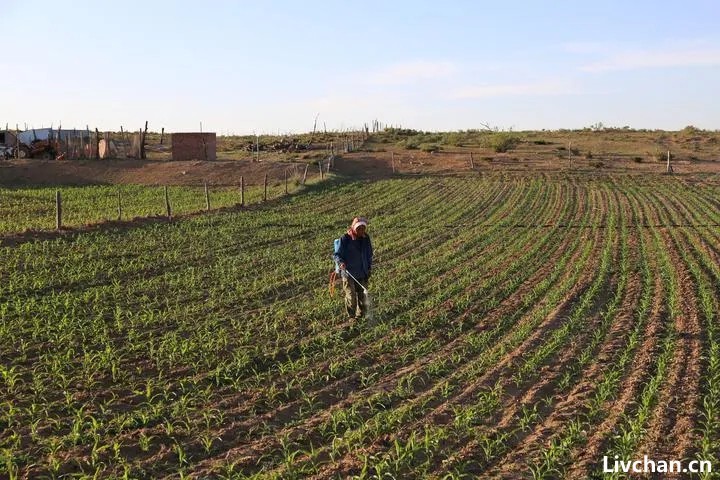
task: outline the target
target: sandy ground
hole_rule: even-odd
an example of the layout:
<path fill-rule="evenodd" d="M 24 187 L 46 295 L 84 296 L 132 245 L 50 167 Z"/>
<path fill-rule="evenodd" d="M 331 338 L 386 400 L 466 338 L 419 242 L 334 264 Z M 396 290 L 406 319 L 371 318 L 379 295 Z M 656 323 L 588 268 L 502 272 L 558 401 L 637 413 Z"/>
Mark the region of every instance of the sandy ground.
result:
<path fill-rule="evenodd" d="M 273 181 L 281 180 L 287 171 L 289 175 L 302 175 L 307 164 L 309 177 L 318 176 L 318 164 L 306 162 L 231 160 L 205 161 L 171 161 L 126 159 L 106 160 L 51 160 L 25 159 L 19 160 L 0 161 L 0 186 L 21 186 L 81 185 L 96 184 L 189 185 L 200 185 L 206 182 L 211 185 L 239 185 L 242 177 L 247 185 L 262 183 L 265 174 Z M 372 179 L 388 177 L 394 174 L 451 174 L 456 173 L 500 171 L 582 172 L 591 173 L 617 172 L 638 173 L 665 173 L 666 163 L 646 160 L 638 161 L 637 157 L 619 154 L 587 158 L 580 156 L 572 159 L 560 158 L 546 152 L 514 152 L 497 154 L 477 153 L 462 151 L 428 153 L 418 150 L 370 149 L 343 155 L 334 162 L 334 172 L 352 178 Z M 679 175 L 698 174 L 720 175 L 720 160 L 684 160 L 673 161 L 674 173 Z"/>
<path fill-rule="evenodd" d="M 304 170 L 304 165 L 278 162 L 226 161 L 184 161 L 180 162 L 126 159 L 118 160 L 77 160 L 67 161 L 27 159 L 0 162 L 0 186 L 51 185 L 127 184 L 158 185 L 197 185 L 206 182 L 212 185 L 240 185 L 241 175 L 247 184 L 261 183 L 265 174 L 274 179 L 282 178 L 286 169 L 291 173 Z"/>

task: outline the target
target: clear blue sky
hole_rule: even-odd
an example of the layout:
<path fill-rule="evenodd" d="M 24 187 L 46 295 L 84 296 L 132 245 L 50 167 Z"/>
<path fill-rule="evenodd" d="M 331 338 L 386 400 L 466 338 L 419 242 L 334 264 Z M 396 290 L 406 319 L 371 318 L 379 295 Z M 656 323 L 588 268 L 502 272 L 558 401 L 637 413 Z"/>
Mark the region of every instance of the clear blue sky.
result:
<path fill-rule="evenodd" d="M 0 0 L 0 73 L 0 124 L 35 126 L 96 127 L 102 130 L 137 129 L 148 119 L 151 130 L 196 131 L 202 121 L 204 130 L 227 134 L 304 132 L 312 129 L 314 116 L 330 130 L 357 126 L 376 118 L 389 124 L 425 130 L 478 129 L 482 123 L 508 130 L 580 128 L 601 122 L 607 126 L 677 130 L 691 124 L 704 129 L 720 130 L 720 1 L 693 1 L 412 1 L 213 1 L 125 0 L 121 2 L 21 0 Z"/>

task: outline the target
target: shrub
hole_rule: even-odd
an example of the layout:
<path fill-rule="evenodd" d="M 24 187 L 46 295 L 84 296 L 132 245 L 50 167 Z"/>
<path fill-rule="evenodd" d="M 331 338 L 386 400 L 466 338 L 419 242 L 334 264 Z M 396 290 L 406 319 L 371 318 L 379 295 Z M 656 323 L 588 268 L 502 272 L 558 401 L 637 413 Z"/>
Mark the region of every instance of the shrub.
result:
<path fill-rule="evenodd" d="M 702 130 L 692 125 L 688 125 L 682 129 L 680 133 L 683 135 L 688 136 L 694 136 L 699 134 L 702 133 Z"/>
<path fill-rule="evenodd" d="M 668 157 L 667 150 L 660 149 L 656 149 L 653 153 L 652 155 L 656 162 L 666 162 Z M 675 157 L 675 156 L 671 151 L 670 156 L 671 162 Z"/>
<path fill-rule="evenodd" d="M 453 146 L 458 146 L 458 147 L 463 145 L 464 137 L 465 136 L 458 132 L 450 132 L 443 135 L 441 140 L 442 144 Z"/>
<path fill-rule="evenodd" d="M 430 153 L 433 153 L 438 151 L 442 148 L 436 144 L 429 144 L 425 143 L 427 144 L 422 144 L 420 147 L 422 151 Z"/>
<path fill-rule="evenodd" d="M 494 133 L 488 136 L 487 141 L 487 146 L 495 151 L 495 152 L 500 153 L 506 152 L 515 148 L 519 142 L 518 137 L 509 133 L 501 132 L 499 133 Z"/>
<path fill-rule="evenodd" d="M 418 149 L 420 144 L 418 140 L 415 138 L 410 137 L 412 138 L 408 138 L 400 143 L 400 145 L 404 147 L 405 149 L 412 150 Z"/>

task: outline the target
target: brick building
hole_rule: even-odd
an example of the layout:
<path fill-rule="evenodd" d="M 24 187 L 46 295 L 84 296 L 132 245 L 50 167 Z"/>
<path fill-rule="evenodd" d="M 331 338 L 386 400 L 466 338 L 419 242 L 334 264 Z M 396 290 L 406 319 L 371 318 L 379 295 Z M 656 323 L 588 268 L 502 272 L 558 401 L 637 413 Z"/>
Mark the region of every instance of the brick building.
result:
<path fill-rule="evenodd" d="M 171 135 L 172 153 L 172 160 L 176 161 L 195 160 L 216 160 L 216 133 L 174 133 Z"/>

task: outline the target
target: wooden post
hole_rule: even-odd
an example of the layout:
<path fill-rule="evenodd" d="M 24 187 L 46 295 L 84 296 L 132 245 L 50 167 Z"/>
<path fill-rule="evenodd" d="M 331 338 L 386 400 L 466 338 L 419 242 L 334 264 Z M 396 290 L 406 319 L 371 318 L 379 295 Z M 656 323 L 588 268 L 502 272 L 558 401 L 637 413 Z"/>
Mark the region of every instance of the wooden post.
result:
<path fill-rule="evenodd" d="M 667 160 L 666 173 L 672 173 L 673 171 L 671 164 L 671 154 L 669 149 L 667 152 Z"/>
<path fill-rule="evenodd" d="M 164 135 L 164 127 L 162 127 L 161 130 L 161 134 L 160 145 L 163 145 Z"/>
<path fill-rule="evenodd" d="M 394 152 L 391 152 L 391 158 L 392 168 L 392 172 L 395 173 L 396 171 L 394 157 Z"/>
<path fill-rule="evenodd" d="M 204 187 L 205 198 L 206 206 L 206 210 L 209 211 L 210 209 L 210 202 L 208 186 L 207 182 L 205 182 Z"/>
<path fill-rule="evenodd" d="M 267 200 L 267 191 L 268 181 L 267 183 L 268 178 L 267 174 L 265 174 L 264 179 L 264 192 L 263 201 L 266 202 Z"/>
<path fill-rule="evenodd" d="M 165 186 L 164 189 L 165 200 L 166 208 L 166 215 L 168 219 L 171 219 L 171 208 L 168 190 L 168 186 Z"/>
<path fill-rule="evenodd" d="M 318 162 L 320 174 L 321 180 L 324 178 L 323 170 L 322 166 L 322 162 L 321 160 Z"/>
<path fill-rule="evenodd" d="M 286 196 L 288 193 L 288 174 L 287 169 L 285 169 L 284 174 L 285 193 Z"/>
<path fill-rule="evenodd" d="M 96 146 L 95 155 L 95 159 L 98 160 L 100 159 L 99 145 L 100 141 L 100 137 L 98 128 L 96 126 L 95 130 L 96 136 L 95 148 Z"/>
<path fill-rule="evenodd" d="M 305 168 L 304 173 L 302 179 L 302 185 L 304 186 L 306 182 L 307 175 L 309 166 L 309 164 L 307 164 Z"/>
<path fill-rule="evenodd" d="M 470 152 L 470 165 L 472 170 L 474 170 L 474 163 L 473 152 Z"/>
<path fill-rule="evenodd" d="M 241 180 L 240 184 L 241 196 L 241 201 L 240 205 L 243 206 L 244 206 L 245 202 L 244 199 L 245 195 L 244 176 L 241 176 L 240 180 Z"/>
<path fill-rule="evenodd" d="M 142 159 L 146 159 L 146 155 L 145 146 L 146 136 L 148 128 L 148 121 L 145 122 L 145 126 L 144 133 L 141 129 L 140 148 L 140 158 Z"/>
<path fill-rule="evenodd" d="M 145 158 L 144 145 L 144 140 L 143 136 L 142 129 L 139 129 L 139 144 L 140 142 L 138 153 L 138 159 L 143 159 Z"/>
<path fill-rule="evenodd" d="M 118 221 L 122 221 L 122 206 L 121 191 L 118 187 L 117 196 L 117 201 L 118 217 Z"/>
<path fill-rule="evenodd" d="M 57 230 L 61 229 L 62 225 L 62 202 L 61 193 L 58 189 L 58 191 L 56 191 L 56 228 Z"/>
<path fill-rule="evenodd" d="M 207 143 L 205 137 L 205 136 L 201 131 L 201 139 L 203 147 L 204 160 L 207 161 L 208 159 L 208 154 Z"/>

